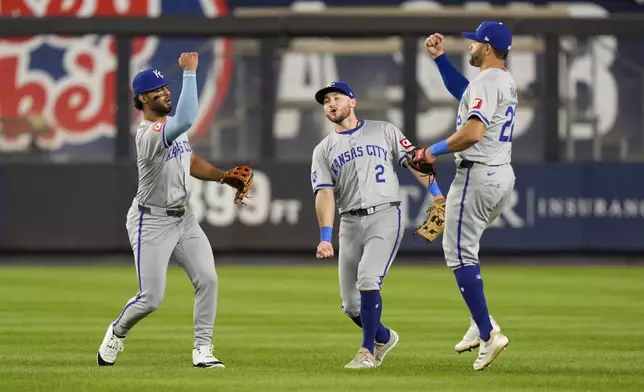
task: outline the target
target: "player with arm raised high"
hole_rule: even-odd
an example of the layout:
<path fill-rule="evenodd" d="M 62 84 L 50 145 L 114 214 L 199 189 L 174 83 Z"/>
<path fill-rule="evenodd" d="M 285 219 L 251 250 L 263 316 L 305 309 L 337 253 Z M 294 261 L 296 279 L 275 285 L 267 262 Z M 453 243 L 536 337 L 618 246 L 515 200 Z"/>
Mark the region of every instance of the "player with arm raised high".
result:
<path fill-rule="evenodd" d="M 460 100 L 456 122 L 456 132 L 444 140 L 426 148 L 416 150 L 412 161 L 433 163 L 438 155 L 454 153 L 457 171 L 447 196 L 445 229 L 443 237 L 443 247 L 447 265 L 452 268 L 459 288 L 472 316 L 471 325 L 461 341 L 455 347 L 457 352 L 468 351 L 479 346 L 479 354 L 473 365 L 474 370 L 481 370 L 488 366 L 509 343 L 508 338 L 501 334 L 500 327 L 489 315 L 483 287 L 478 256 L 480 239 L 485 229 L 498 217 L 514 189 L 515 177 L 511 163 L 511 151 L 516 109 L 518 103 L 516 85 L 510 73 L 505 67 L 505 60 L 511 47 L 512 37 L 506 26 L 495 21 L 485 21 L 473 32 L 463 33 L 464 37 L 473 41 L 469 51 L 471 65 L 480 69 L 479 75 L 470 82 L 453 67 L 444 53 L 444 37 L 439 34 L 430 35 L 424 44 L 437 65 L 447 88 L 454 97 Z"/>
<path fill-rule="evenodd" d="M 379 366 L 386 355 L 399 341 L 399 334 L 381 324 L 382 300 L 380 290 L 384 279 L 397 253 L 404 231 L 400 207 L 399 181 L 395 170 L 397 166 L 404 166 L 407 152 L 414 148 L 398 128 L 388 122 L 357 119 L 355 112 L 356 100 L 353 92 L 346 83 L 334 82 L 316 93 L 315 98 L 324 108 L 325 116 L 335 125 L 335 129 L 314 148 L 311 171 L 311 182 L 315 198 L 315 207 L 320 229 L 320 241 L 316 253 L 318 258 L 333 258 L 334 251 L 331 241 L 336 205 L 341 217 L 339 232 L 339 253 L 338 268 L 343 312 L 362 328 L 363 338 L 362 345 L 354 359 L 346 364 L 345 368 L 361 369 Z M 411 170 L 424 187 L 429 187 L 429 178 Z M 435 199 L 442 199 L 439 188 L 434 184 Z"/>
<path fill-rule="evenodd" d="M 135 139 L 139 179 L 137 192 L 127 215 L 126 226 L 134 255 L 138 284 L 138 293 L 127 302 L 117 319 L 110 324 L 97 353 L 98 366 L 110 366 L 114 364 L 129 331 L 140 321 L 160 307 L 165 292 L 167 267 L 171 257 L 187 273 L 195 289 L 194 312 L 194 342 L 192 356 L 193 366 L 202 368 L 225 367 L 212 353 L 212 333 L 217 307 L 218 283 L 211 246 L 194 213 L 187 208 L 191 193 L 190 176 L 207 181 L 215 181 L 236 186 L 235 180 L 242 181 L 249 191 L 252 184 L 252 172 L 247 168 L 236 168 L 223 172 L 192 152 L 187 133 L 197 116 L 198 102 L 196 76 L 198 53 L 182 53 L 178 62 L 183 71 L 183 85 L 174 117 L 167 116 L 171 111 L 171 95 L 163 75 L 156 69 L 147 69 L 138 73 L 133 80 L 134 106 L 143 112 L 143 119 L 138 127 Z M 246 189 L 237 190 L 236 204 L 245 195 Z"/>

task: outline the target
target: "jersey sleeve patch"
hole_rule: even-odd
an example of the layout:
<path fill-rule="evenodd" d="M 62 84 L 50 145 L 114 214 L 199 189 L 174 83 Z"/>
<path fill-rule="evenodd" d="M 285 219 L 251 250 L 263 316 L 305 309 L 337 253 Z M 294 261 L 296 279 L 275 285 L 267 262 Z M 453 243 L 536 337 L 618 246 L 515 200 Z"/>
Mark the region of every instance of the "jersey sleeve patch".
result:
<path fill-rule="evenodd" d="M 322 154 L 324 150 L 325 146 L 321 145 L 318 145 L 313 152 L 311 171 L 311 183 L 314 195 L 319 189 L 329 188 L 333 189 L 335 182 L 333 179 L 325 158 Z"/>
<path fill-rule="evenodd" d="M 402 149 L 408 150 L 413 147 L 412 143 L 406 138 L 404 138 L 399 140 L 399 144 L 404 148 Z"/>
<path fill-rule="evenodd" d="M 480 110 L 482 107 L 483 103 L 483 99 L 481 98 L 474 98 L 471 103 L 471 110 Z"/>
<path fill-rule="evenodd" d="M 167 141 L 165 132 L 166 126 L 166 122 L 161 121 L 157 121 L 151 127 L 153 132 L 160 132 L 161 134 L 162 141 L 165 148 L 169 148 L 170 147 L 168 142 Z"/>

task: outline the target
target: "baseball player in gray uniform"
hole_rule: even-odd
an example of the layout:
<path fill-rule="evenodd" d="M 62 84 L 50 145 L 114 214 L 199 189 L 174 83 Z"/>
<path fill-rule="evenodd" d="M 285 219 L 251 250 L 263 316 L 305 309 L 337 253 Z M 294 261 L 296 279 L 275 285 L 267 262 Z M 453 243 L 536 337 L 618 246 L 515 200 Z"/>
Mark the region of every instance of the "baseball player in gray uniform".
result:
<path fill-rule="evenodd" d="M 317 258 L 333 258 L 334 251 L 331 241 L 336 204 L 341 217 L 339 231 L 339 278 L 343 312 L 362 328 L 363 336 L 362 345 L 354 359 L 346 364 L 345 368 L 361 369 L 379 366 L 388 352 L 399 343 L 399 334 L 381 324 L 382 301 L 380 290 L 384 279 L 396 255 L 403 236 L 404 229 L 401 219 L 399 183 L 395 170 L 398 165 L 404 165 L 405 153 L 414 148 L 400 130 L 388 122 L 357 119 L 354 109 L 356 105 L 355 95 L 345 82 L 333 82 L 316 93 L 315 98 L 324 108 L 327 119 L 335 124 L 335 130 L 326 137 L 315 147 L 312 158 L 311 182 L 315 198 L 315 207 L 320 229 L 320 242 L 317 248 Z M 426 188 L 429 184 L 429 177 L 409 169 Z M 438 189 L 435 198 L 442 197 Z"/>
<path fill-rule="evenodd" d="M 473 365 L 474 370 L 481 370 L 490 365 L 509 343 L 496 322 L 490 317 L 484 293 L 478 255 L 480 239 L 485 229 L 498 217 L 511 194 L 515 183 L 515 175 L 510 163 L 515 116 L 518 101 L 516 85 L 510 73 L 505 67 L 505 61 L 511 46 L 512 39 L 510 31 L 503 24 L 493 21 L 485 21 L 473 32 L 462 33 L 464 37 L 473 41 L 469 51 L 471 65 L 480 68 L 480 74 L 470 82 L 452 66 L 444 52 L 444 36 L 435 33 L 426 39 L 425 46 L 436 63 L 448 90 L 460 101 L 456 123 L 457 131 L 446 139 L 427 148 L 417 150 L 414 160 L 432 162 L 441 154 L 454 153 L 457 172 L 447 195 L 445 228 L 443 236 L 443 247 L 447 265 L 452 268 L 459 288 L 472 316 L 470 328 L 455 348 L 458 353 L 479 347 L 479 354 Z"/>
<path fill-rule="evenodd" d="M 97 363 L 101 366 L 113 366 L 128 333 L 139 321 L 156 310 L 160 306 L 164 296 L 168 263 L 171 258 L 186 272 L 195 288 L 193 366 L 204 368 L 221 368 L 225 365 L 213 355 L 211 341 L 217 308 L 218 278 L 215 268 L 211 245 L 193 213 L 187 208 L 191 193 L 190 176 L 203 180 L 218 181 L 224 173 L 193 153 L 186 133 L 196 119 L 198 104 L 196 73 L 198 62 L 198 53 L 182 53 L 178 62 L 183 71 L 183 84 L 175 115 L 167 116 L 171 109 L 171 96 L 164 77 L 157 69 L 147 69 L 140 72 L 133 78 L 134 104 L 137 109 L 143 111 L 143 119 L 138 127 L 135 139 L 139 177 L 138 190 L 127 215 L 126 226 L 134 255 L 138 282 L 138 293 L 126 303 L 122 312 L 109 326 L 97 354 Z"/>

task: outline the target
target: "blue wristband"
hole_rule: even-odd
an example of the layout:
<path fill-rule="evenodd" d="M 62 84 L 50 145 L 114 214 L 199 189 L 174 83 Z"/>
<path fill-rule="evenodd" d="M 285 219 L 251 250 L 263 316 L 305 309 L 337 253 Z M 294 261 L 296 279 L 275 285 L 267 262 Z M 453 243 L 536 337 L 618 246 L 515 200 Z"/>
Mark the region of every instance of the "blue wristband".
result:
<path fill-rule="evenodd" d="M 429 149 L 430 153 L 434 156 L 437 156 L 443 154 L 449 153 L 449 150 L 447 144 L 447 140 L 443 140 L 443 141 L 433 144 Z"/>
<path fill-rule="evenodd" d="M 442 195 L 442 193 L 439 188 L 438 184 L 436 181 L 432 181 L 429 185 L 427 189 L 432 195 L 433 196 L 437 196 Z"/>
<path fill-rule="evenodd" d="M 324 226 L 320 228 L 320 241 L 331 242 L 333 228 L 328 226 Z"/>

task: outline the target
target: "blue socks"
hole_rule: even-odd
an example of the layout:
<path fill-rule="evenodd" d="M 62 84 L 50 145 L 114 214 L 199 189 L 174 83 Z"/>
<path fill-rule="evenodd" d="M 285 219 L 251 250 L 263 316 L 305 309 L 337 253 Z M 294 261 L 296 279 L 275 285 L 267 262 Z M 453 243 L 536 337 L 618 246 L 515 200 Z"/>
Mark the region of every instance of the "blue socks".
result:
<path fill-rule="evenodd" d="M 386 327 L 381 323 L 380 324 L 376 332 L 375 341 L 377 343 L 381 343 L 383 344 L 388 342 L 390 338 L 390 333 L 388 328 Z M 361 328 L 362 328 L 362 324 L 360 315 L 356 317 L 352 317 L 351 319 L 355 324 Z"/>
<path fill-rule="evenodd" d="M 390 333 L 388 328 L 387 328 L 381 323 L 379 323 L 379 326 L 376 332 L 375 341 L 375 342 L 380 343 L 385 343 L 389 342 L 390 337 Z"/>
<path fill-rule="evenodd" d="M 361 291 L 360 319 L 363 333 L 363 340 L 362 347 L 367 348 L 372 354 L 374 351 L 374 341 L 376 340 L 380 343 L 386 343 L 389 339 L 389 330 L 382 325 L 380 321 L 382 310 L 382 298 L 379 290 L 372 291 Z"/>
<path fill-rule="evenodd" d="M 458 285 L 462 295 L 479 330 L 480 338 L 487 342 L 490 338 L 490 334 L 493 328 L 491 324 L 483 288 L 483 281 L 480 274 L 480 265 L 469 265 L 461 267 L 453 271 Z"/>

